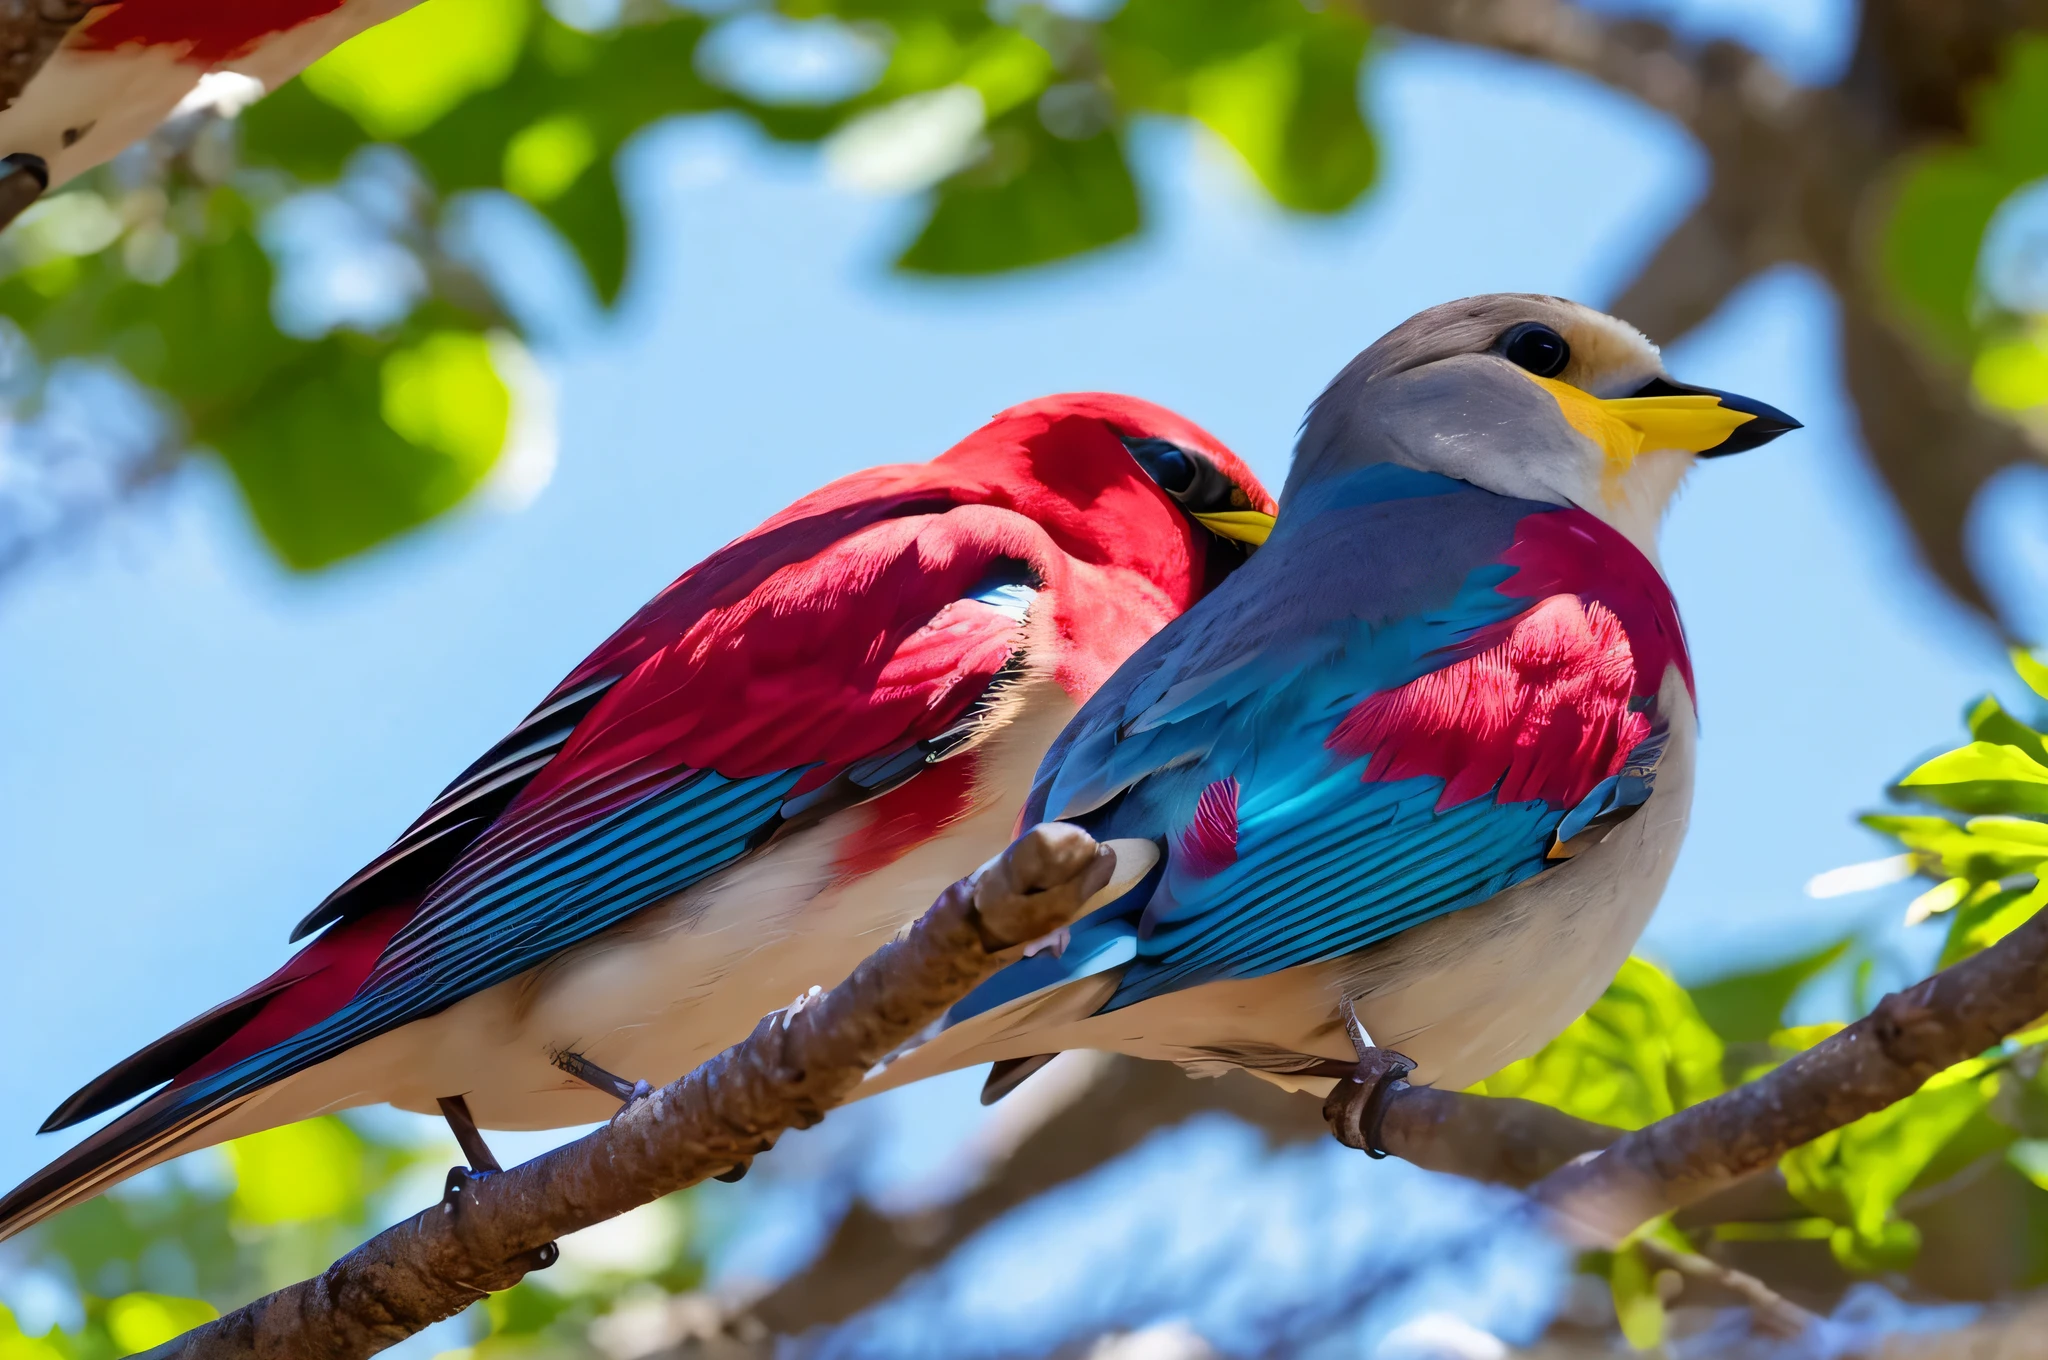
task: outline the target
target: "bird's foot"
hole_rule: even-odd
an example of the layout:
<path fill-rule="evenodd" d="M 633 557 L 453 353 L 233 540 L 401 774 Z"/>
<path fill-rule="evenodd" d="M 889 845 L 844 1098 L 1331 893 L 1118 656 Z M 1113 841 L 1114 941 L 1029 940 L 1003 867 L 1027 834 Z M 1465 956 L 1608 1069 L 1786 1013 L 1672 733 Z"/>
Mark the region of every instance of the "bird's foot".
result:
<path fill-rule="evenodd" d="M 488 1146 L 469 1111 L 464 1095 L 439 1098 L 437 1103 L 467 1161 L 467 1174 L 474 1176 L 491 1174 L 503 1169 Z M 451 1171 L 451 1188 L 456 1172 Z"/>
<path fill-rule="evenodd" d="M 581 1055 L 564 1050 L 552 1054 L 550 1060 L 552 1064 L 572 1077 L 619 1100 L 622 1104 L 610 1122 L 615 1123 L 628 1110 L 651 1095 L 654 1088 L 646 1079 L 628 1080 L 605 1069 Z"/>
<path fill-rule="evenodd" d="M 1356 1067 L 1339 1079 L 1324 1103 L 1324 1117 L 1332 1126 L 1333 1135 L 1347 1146 L 1358 1148 L 1377 1160 L 1389 1155 L 1381 1144 L 1381 1127 L 1389 1098 L 1408 1085 L 1405 1079 L 1417 1065 L 1401 1053 L 1374 1045 L 1348 999 L 1339 1007 L 1358 1058 Z"/>

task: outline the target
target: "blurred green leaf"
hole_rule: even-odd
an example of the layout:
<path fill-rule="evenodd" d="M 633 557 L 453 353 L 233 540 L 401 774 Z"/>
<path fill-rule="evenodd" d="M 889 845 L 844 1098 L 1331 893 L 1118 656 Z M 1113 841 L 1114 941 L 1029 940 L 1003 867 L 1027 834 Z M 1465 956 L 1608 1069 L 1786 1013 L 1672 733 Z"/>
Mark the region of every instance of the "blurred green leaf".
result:
<path fill-rule="evenodd" d="M 1852 942 L 1845 938 L 1800 957 L 1761 970 L 1730 975 L 1689 989 L 1691 998 L 1701 1017 L 1726 1044 L 1765 1043 L 1782 1022 L 1784 1013 L 1799 988 L 1844 957 Z"/>
<path fill-rule="evenodd" d="M 532 12 L 530 0 L 427 0 L 355 37 L 310 65 L 300 78 L 316 96 L 351 115 L 373 139 L 398 140 L 425 129 L 471 95 L 504 83 L 520 58 Z"/>
<path fill-rule="evenodd" d="M 268 1226 L 337 1217 L 360 1205 L 365 1190 L 364 1145 L 359 1135 L 336 1117 L 326 1116 L 279 1127 L 235 1140 L 226 1146 L 237 1182 L 233 1202 L 236 1219 L 249 1225 Z"/>
<path fill-rule="evenodd" d="M 1971 734 L 1976 740 L 2017 747 L 2037 762 L 2048 764 L 2048 744 L 2044 744 L 2043 735 L 2005 710 L 1995 696 L 1986 695 L 1968 712 L 1967 723 Z"/>
<path fill-rule="evenodd" d="M 1600 1001 L 1534 1057 L 1516 1062 L 1472 1089 L 1486 1095 L 1519 1097 L 1550 1105 L 1584 1119 L 1628 1129 L 1638 1128 L 1719 1093 L 1725 1087 L 1721 1070 L 1723 1045 L 1684 990 L 1665 973 L 1643 960 L 1630 958 Z"/>
<path fill-rule="evenodd" d="M 1629 1243 L 1613 1254 L 1607 1276 L 1618 1323 L 1625 1339 L 1631 1347 L 1639 1351 L 1653 1350 L 1662 1345 L 1666 1321 L 1665 1307 L 1656 1287 L 1656 1272 L 1639 1246 Z"/>
<path fill-rule="evenodd" d="M 1916 153 L 1905 161 L 1877 249 L 1881 279 L 1931 338 L 1952 351 L 1966 354 L 1975 348 L 1979 302 L 1977 273 L 1980 243 L 1997 210 L 2015 190 L 2048 172 L 2048 56 L 2048 38 L 2024 33 L 2009 44 L 1998 77 L 1979 90 L 1971 108 L 1969 144 Z"/>
<path fill-rule="evenodd" d="M 920 234 L 897 262 L 908 271 L 947 275 L 992 273 L 1051 262 L 1095 249 L 1134 234 L 1142 223 L 1137 194 L 1119 137 L 1107 131 L 1078 141 L 1053 137 L 1031 110 L 1022 108 L 988 128 L 989 152 L 976 164 L 950 177 L 938 189 L 933 209 Z"/>
<path fill-rule="evenodd" d="M 1892 1268 L 1910 1262 L 1918 1247 L 1918 1232 L 1895 1215 L 1897 1200 L 1935 1167 L 1942 1154 L 1983 1116 L 2000 1078 L 1974 1059 L 1935 1076 L 1913 1096 L 1828 1134 L 1787 1155 L 1779 1164 L 1789 1190 L 1801 1203 L 1841 1225 L 1831 1244 L 1839 1261 L 1851 1269 Z"/>
<path fill-rule="evenodd" d="M 1967 904 L 1954 914 L 1937 966 L 1944 968 L 1995 944 L 2034 916 L 2048 900 L 2048 887 L 1993 889 Z"/>
<path fill-rule="evenodd" d="M 1313 29 L 1304 28 L 1194 74 L 1189 83 L 1189 110 L 1239 151 L 1264 188 L 1282 206 L 1305 212 L 1330 213 L 1347 208 L 1371 185 L 1375 169 L 1375 149 L 1358 107 L 1358 72 L 1368 36 L 1364 27 L 1332 11 Z"/>
<path fill-rule="evenodd" d="M 153 1348 L 219 1315 L 219 1311 L 204 1300 L 175 1297 L 143 1292 L 133 1292 L 111 1300 L 106 1307 L 106 1328 L 123 1355 Z"/>

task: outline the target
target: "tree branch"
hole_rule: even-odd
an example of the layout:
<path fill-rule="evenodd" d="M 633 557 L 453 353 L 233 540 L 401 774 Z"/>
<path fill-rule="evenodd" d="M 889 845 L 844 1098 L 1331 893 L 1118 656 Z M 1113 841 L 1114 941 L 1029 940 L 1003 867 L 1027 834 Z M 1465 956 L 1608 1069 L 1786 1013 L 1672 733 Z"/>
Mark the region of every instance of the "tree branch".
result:
<path fill-rule="evenodd" d="M 0 109 L 10 108 L 69 32 L 89 11 L 110 0 L 0 0 Z"/>
<path fill-rule="evenodd" d="M 1568 1236 L 1585 1245 L 1612 1246 L 1642 1223 L 1725 1189 L 1813 1139 L 1911 1095 L 1933 1074 L 1980 1054 L 2048 1012 L 2048 914 L 2043 912 L 1988 949 L 1882 1000 L 1868 1016 L 1761 1077 L 1616 1140 L 1604 1152 L 1551 1173 L 1533 1187 L 1532 1198 L 1552 1211 Z"/>
<path fill-rule="evenodd" d="M 774 1333 L 788 1335 L 839 1322 L 888 1297 L 915 1275 L 944 1261 L 961 1244 L 1016 1206 L 1109 1163 L 1160 1130 L 1205 1112 L 1226 1112 L 1268 1133 L 1275 1142 L 1304 1141 L 1323 1133 L 1314 1104 L 1249 1077 L 1234 1074 L 1218 1080 L 1191 1080 L 1172 1064 L 1116 1058 L 1082 1095 L 1044 1121 L 1003 1165 L 990 1169 L 981 1184 L 953 1203 L 927 1213 L 891 1217 L 856 1201 L 816 1260 L 746 1310 Z"/>
<path fill-rule="evenodd" d="M 1073 826 L 1049 824 L 1034 828 L 973 877 L 951 886 L 905 936 L 883 947 L 826 995 L 765 1018 L 747 1039 L 647 1099 L 626 1107 L 609 1126 L 506 1172 L 481 1177 L 453 1171 L 443 1203 L 376 1236 L 315 1279 L 288 1287 L 165 1344 L 152 1356 L 352 1359 L 377 1352 L 553 1261 L 553 1240 L 749 1162 L 790 1127 L 808 1127 L 848 1096 L 875 1062 L 925 1028 L 974 985 L 1016 957 L 1023 945 L 1068 923 L 1111 874 L 1115 855 Z"/>

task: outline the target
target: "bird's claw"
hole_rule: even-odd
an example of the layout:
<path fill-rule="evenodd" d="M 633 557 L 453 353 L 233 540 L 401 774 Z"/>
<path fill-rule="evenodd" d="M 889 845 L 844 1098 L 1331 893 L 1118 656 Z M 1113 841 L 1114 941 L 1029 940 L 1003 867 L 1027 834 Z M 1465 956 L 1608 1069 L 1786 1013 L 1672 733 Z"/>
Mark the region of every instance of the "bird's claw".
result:
<path fill-rule="evenodd" d="M 821 986 L 813 985 L 794 999 L 791 1004 L 780 1012 L 780 1025 L 785 1031 L 794 1019 L 799 1015 L 811 1004 L 822 998 L 823 990 Z"/>
<path fill-rule="evenodd" d="M 1390 1096 L 1407 1086 L 1405 1078 L 1415 1070 L 1416 1063 L 1394 1050 L 1368 1047 L 1351 1076 L 1340 1078 L 1324 1103 L 1324 1117 L 1331 1125 L 1334 1136 L 1347 1146 L 1365 1151 L 1370 1158 L 1381 1159 L 1389 1155 L 1381 1145 L 1381 1128 Z"/>
<path fill-rule="evenodd" d="M 1381 1145 L 1381 1127 L 1389 1098 L 1407 1085 L 1405 1078 L 1415 1070 L 1416 1063 L 1396 1051 L 1376 1046 L 1357 1014 L 1353 1003 L 1348 997 L 1339 1004 L 1339 1012 L 1358 1059 L 1355 1069 L 1339 1079 L 1325 1101 L 1324 1115 L 1340 1143 L 1365 1151 L 1370 1158 L 1383 1159 L 1389 1155 Z"/>
<path fill-rule="evenodd" d="M 650 1082 L 643 1078 L 635 1081 L 630 1091 L 623 1096 L 620 1108 L 613 1114 L 608 1122 L 614 1126 L 631 1109 L 651 1096 L 654 1089 Z"/>

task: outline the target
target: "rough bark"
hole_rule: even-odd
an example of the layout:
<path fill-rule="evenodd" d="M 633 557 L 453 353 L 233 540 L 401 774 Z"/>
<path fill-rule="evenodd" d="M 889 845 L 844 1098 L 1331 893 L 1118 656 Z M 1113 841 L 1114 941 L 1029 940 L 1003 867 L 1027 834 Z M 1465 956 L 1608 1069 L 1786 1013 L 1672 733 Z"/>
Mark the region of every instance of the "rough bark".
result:
<path fill-rule="evenodd" d="M 0 0 L 0 108 L 10 107 L 71 30 L 92 9 L 109 0 Z M 1 155 L 10 149 L 0 148 Z"/>
<path fill-rule="evenodd" d="M 812 1125 L 850 1094 L 873 1064 L 928 1025 L 983 978 L 1016 957 L 1021 947 L 1071 921 L 1087 898 L 1108 880 L 1115 856 L 1076 828 L 1057 824 L 1036 827 L 974 877 L 951 886 L 905 936 L 879 950 L 832 990 L 764 1019 L 747 1039 L 652 1096 L 625 1108 L 609 1126 L 506 1172 L 481 1177 L 453 1171 L 443 1202 L 377 1236 L 312 1280 L 288 1287 L 165 1344 L 153 1356 L 351 1359 L 375 1353 L 552 1262 L 554 1240 L 711 1177 L 745 1167 L 787 1129 Z"/>
<path fill-rule="evenodd" d="M 1618 1139 L 1598 1155 L 1552 1172 L 1532 1188 L 1532 1197 L 1552 1212 L 1569 1237 L 1588 1245 L 1611 1245 L 1656 1215 L 1694 1204 L 1771 1165 L 1798 1146 L 1909 1096 L 1935 1073 L 1982 1053 L 2048 1012 L 2048 913 L 2024 924 L 1997 944 L 1883 1000 L 1862 1020 L 1751 1082 Z"/>

